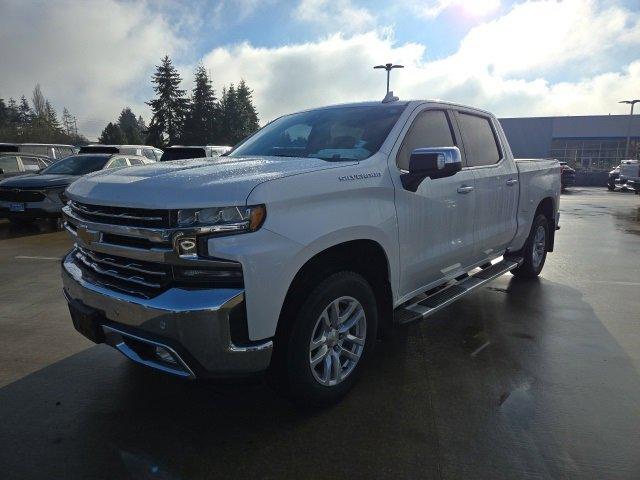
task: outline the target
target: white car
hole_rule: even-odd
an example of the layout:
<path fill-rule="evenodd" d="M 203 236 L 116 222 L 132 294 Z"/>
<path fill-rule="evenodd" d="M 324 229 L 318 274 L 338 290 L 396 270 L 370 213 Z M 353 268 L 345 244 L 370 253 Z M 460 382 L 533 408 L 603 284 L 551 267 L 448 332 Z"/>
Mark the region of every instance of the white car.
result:
<path fill-rule="evenodd" d="M 136 362 L 185 378 L 248 374 L 268 370 L 279 389 L 303 402 L 319 405 L 336 401 L 352 387 L 373 349 L 377 333 L 385 322 L 404 323 L 423 319 L 507 271 L 522 277 L 537 277 L 553 244 L 559 219 L 560 165 L 554 160 L 514 160 L 500 123 L 488 111 L 437 101 L 389 101 L 332 106 L 284 116 L 268 124 L 215 164 L 205 159 L 176 161 L 88 175 L 74 182 L 66 192 L 71 201 L 64 211 L 66 225 L 76 244 L 63 260 L 62 279 L 75 327 L 93 341 L 109 343 Z"/>

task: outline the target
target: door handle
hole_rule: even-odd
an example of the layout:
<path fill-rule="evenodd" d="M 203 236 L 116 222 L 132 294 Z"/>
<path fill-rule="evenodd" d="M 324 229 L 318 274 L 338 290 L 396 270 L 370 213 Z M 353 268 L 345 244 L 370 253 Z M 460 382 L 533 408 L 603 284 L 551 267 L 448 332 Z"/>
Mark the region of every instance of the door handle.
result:
<path fill-rule="evenodd" d="M 508 186 L 512 186 L 517 184 L 518 182 L 518 180 L 516 179 L 509 179 L 506 181 L 506 185 Z"/>
<path fill-rule="evenodd" d="M 466 194 L 472 192 L 474 189 L 474 187 L 472 186 L 463 185 L 457 188 L 457 192 L 461 194 Z"/>

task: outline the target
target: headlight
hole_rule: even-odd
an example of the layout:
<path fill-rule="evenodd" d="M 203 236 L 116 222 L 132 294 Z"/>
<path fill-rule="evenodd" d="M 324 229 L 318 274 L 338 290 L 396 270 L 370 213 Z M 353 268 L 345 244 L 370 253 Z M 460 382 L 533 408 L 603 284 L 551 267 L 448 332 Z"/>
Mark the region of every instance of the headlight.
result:
<path fill-rule="evenodd" d="M 255 231 L 260 228 L 266 216 L 266 209 L 264 205 L 251 206 L 220 207 L 197 209 L 186 209 L 178 210 L 177 219 L 178 227 L 211 227 L 211 233 L 229 233 L 250 232 Z"/>

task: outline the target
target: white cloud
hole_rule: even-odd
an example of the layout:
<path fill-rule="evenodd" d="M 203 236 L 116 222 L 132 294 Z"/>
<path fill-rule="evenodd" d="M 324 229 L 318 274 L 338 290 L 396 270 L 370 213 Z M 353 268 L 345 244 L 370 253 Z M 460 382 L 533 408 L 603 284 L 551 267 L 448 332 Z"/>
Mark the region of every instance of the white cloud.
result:
<path fill-rule="evenodd" d="M 375 18 L 371 12 L 365 8 L 354 6 L 350 0 L 301 0 L 293 13 L 294 18 L 304 22 L 314 23 L 328 28 L 332 31 L 339 31 L 344 33 L 361 32 L 374 26 L 375 22 Z"/>
<path fill-rule="evenodd" d="M 138 115 L 147 109 L 143 101 L 149 96 L 150 76 L 164 54 L 173 55 L 184 47 L 184 41 L 176 37 L 167 21 L 145 3 L 122 3 L 111 0 L 78 2 L 70 0 L 55 2 L 22 2 L 0 1 L 0 65 L 4 65 L 0 93 L 3 98 L 25 94 L 28 99 L 35 84 L 40 83 L 44 93 L 61 110 L 64 105 L 78 118 L 80 131 L 95 138 L 108 121 L 114 120 L 125 105 L 130 105 Z"/>
<path fill-rule="evenodd" d="M 497 10 L 501 4 L 500 0 L 426 0 L 411 1 L 410 5 L 413 11 L 425 18 L 430 19 L 436 18 L 446 10 L 453 7 L 457 8 L 469 15 L 478 17 L 487 15 Z"/>
<path fill-rule="evenodd" d="M 640 54 L 633 55 L 632 62 L 615 62 L 615 56 L 622 52 L 637 51 L 640 46 L 640 25 L 632 12 L 619 8 L 598 9 L 592 0 L 545 0 L 517 5 L 500 19 L 473 28 L 462 41 L 457 52 L 444 59 L 424 61 L 426 46 L 418 43 L 397 44 L 389 30 L 375 30 L 350 36 L 336 34 L 315 42 L 272 48 L 259 48 L 246 43 L 214 49 L 204 59 L 205 65 L 212 70 L 218 85 L 244 78 L 255 91 L 255 99 L 263 123 L 283 113 L 325 104 L 383 98 L 384 93 L 384 75 L 371 67 L 386 58 L 405 65 L 406 69 L 392 72 L 392 89 L 403 98 L 439 98 L 487 108 L 501 115 L 577 114 L 623 112 L 624 108 L 617 104 L 618 99 L 633 95 L 640 81 Z M 569 69 L 578 74 L 575 81 L 554 82 L 547 80 L 548 74 Z M 613 68 L 593 70 L 596 64 L 607 65 L 614 64 Z"/>

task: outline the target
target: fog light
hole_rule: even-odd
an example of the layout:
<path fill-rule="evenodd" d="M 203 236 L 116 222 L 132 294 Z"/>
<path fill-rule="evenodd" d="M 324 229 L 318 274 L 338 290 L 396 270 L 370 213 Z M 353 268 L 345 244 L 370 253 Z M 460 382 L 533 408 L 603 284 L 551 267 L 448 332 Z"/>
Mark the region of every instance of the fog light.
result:
<path fill-rule="evenodd" d="M 173 357 L 165 348 L 156 345 L 155 350 L 155 354 L 160 360 L 164 362 L 173 364 L 177 364 L 176 360 Z"/>

